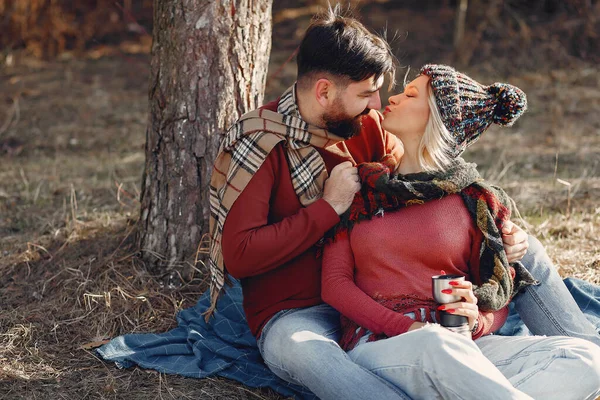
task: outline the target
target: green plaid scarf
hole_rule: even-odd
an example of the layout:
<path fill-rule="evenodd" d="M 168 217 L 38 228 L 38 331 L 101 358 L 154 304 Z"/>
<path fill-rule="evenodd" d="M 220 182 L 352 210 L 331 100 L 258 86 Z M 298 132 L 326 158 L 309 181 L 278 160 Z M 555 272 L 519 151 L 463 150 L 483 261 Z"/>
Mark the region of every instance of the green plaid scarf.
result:
<path fill-rule="evenodd" d="M 294 189 L 302 205 L 306 206 L 321 198 L 324 183 L 328 175 L 323 159 L 314 147 L 324 148 L 344 140 L 324 130 L 308 124 L 301 119 L 297 106 L 294 85 L 282 95 L 278 104 L 278 113 L 263 109 L 250 112 L 244 115 L 228 130 L 221 144 L 220 150 L 215 162 L 210 184 L 210 216 L 209 225 L 210 243 L 209 258 L 211 305 L 205 315 L 207 321 L 214 311 L 218 297 L 226 280 L 226 269 L 223 261 L 221 245 L 222 231 L 228 213 L 232 206 L 253 176 L 261 166 L 273 148 L 280 142 L 285 142 L 286 153 Z"/>
<path fill-rule="evenodd" d="M 484 238 L 481 246 L 479 271 L 474 271 L 473 276 L 474 292 L 478 299 L 478 306 L 484 310 L 498 310 L 505 306 L 518 291 L 529 285 L 537 283 L 521 263 L 513 263 L 510 267 L 503 245 L 501 230 L 504 221 L 509 220 L 512 201 L 502 189 L 488 184 L 480 177 L 475 164 L 467 163 L 461 158 L 456 159 L 447 170 L 431 173 L 427 172 L 395 176 L 391 174 L 397 164 L 391 156 L 387 156 L 379 163 L 365 163 L 358 166 L 359 173 L 362 183 L 362 190 L 357 193 L 349 210 L 341 216 L 341 221 L 328 235 L 329 239 L 350 233 L 354 224 L 383 215 L 388 211 L 393 211 L 415 204 L 420 204 L 452 194 L 459 194 Z M 515 278 L 511 273 L 511 267 L 514 268 Z"/>

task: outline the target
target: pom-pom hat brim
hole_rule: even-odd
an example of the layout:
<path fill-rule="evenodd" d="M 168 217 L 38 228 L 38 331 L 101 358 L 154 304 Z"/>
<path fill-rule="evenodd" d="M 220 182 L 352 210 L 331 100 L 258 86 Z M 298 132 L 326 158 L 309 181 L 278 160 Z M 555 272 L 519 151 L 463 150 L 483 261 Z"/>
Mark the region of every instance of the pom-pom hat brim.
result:
<path fill-rule="evenodd" d="M 455 141 L 455 145 L 452 156 L 458 156 L 471 144 L 477 140 L 480 136 L 493 122 L 503 126 L 510 126 L 520 117 L 527 108 L 527 102 L 525 94 L 517 87 L 503 83 L 497 83 L 487 87 L 449 66 L 436 64 L 427 64 L 420 69 L 420 74 L 430 76 L 430 84 L 436 99 L 436 103 L 443 123 Z"/>

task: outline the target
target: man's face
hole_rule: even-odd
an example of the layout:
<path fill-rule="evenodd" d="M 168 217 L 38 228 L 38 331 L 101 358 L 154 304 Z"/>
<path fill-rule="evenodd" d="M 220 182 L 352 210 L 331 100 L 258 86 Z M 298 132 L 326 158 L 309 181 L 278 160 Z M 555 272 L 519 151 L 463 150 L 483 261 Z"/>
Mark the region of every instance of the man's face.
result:
<path fill-rule="evenodd" d="M 343 138 L 348 139 L 360 133 L 362 116 L 368 114 L 371 109 L 381 109 L 381 103 L 379 91 L 383 82 L 383 76 L 376 81 L 371 77 L 359 82 L 352 82 L 342 89 L 337 91 L 335 98 L 331 105 L 325 112 L 323 116 L 323 120 L 328 131 Z"/>

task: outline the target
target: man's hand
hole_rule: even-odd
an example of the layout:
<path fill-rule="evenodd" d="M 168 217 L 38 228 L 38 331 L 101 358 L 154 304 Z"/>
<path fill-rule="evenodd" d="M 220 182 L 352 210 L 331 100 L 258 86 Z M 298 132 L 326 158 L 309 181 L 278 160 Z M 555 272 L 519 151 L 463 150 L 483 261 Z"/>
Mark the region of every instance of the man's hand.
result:
<path fill-rule="evenodd" d="M 329 203 L 339 216 L 343 214 L 350 206 L 354 197 L 355 193 L 359 191 L 361 187 L 359 178 L 357 168 L 353 166 L 351 162 L 347 161 L 337 165 L 333 168 L 329 177 L 325 182 L 324 188 L 323 199 Z"/>
<path fill-rule="evenodd" d="M 502 228 L 502 235 L 504 247 L 509 263 L 520 261 L 526 253 L 529 246 L 527 233 L 521 229 L 521 228 L 510 221 L 506 221 Z"/>

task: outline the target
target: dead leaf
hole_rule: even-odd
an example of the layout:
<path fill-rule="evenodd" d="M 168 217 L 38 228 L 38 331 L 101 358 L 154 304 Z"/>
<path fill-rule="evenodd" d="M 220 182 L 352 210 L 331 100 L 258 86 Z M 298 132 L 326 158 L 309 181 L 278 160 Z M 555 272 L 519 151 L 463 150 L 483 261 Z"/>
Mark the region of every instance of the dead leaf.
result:
<path fill-rule="evenodd" d="M 89 350 L 97 348 L 101 346 L 110 342 L 110 339 L 105 339 L 107 340 L 94 341 L 86 343 L 77 348 L 83 350 Z"/>

